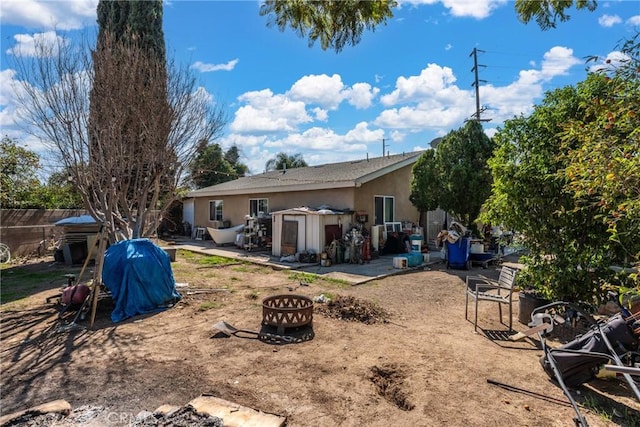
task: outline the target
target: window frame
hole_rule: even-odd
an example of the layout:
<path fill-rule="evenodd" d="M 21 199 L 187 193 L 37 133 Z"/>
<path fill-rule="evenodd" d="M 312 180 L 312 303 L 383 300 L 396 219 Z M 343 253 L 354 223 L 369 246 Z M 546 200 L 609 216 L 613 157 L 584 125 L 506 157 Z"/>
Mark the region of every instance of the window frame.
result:
<path fill-rule="evenodd" d="M 375 225 L 383 225 L 390 222 L 395 222 L 395 206 L 396 208 L 395 200 L 395 196 L 383 195 L 374 195 L 374 207 L 373 209 L 375 218 L 374 221 Z M 378 218 L 377 201 L 378 199 L 382 199 L 382 218 Z M 390 200 L 391 206 L 390 218 L 387 218 L 388 204 Z"/>
<path fill-rule="evenodd" d="M 209 200 L 209 221 L 212 222 L 218 221 L 222 222 L 224 213 L 224 200 Z M 213 203 L 213 208 L 211 207 Z"/>
<path fill-rule="evenodd" d="M 259 212 L 263 212 L 265 215 L 269 213 L 269 199 L 267 198 L 250 198 L 249 201 L 249 207 L 248 211 L 250 216 L 257 217 Z M 255 202 L 255 206 L 256 208 L 255 212 L 252 212 L 252 203 Z M 260 209 L 261 205 L 261 201 L 262 203 L 262 207 L 266 209 Z"/>

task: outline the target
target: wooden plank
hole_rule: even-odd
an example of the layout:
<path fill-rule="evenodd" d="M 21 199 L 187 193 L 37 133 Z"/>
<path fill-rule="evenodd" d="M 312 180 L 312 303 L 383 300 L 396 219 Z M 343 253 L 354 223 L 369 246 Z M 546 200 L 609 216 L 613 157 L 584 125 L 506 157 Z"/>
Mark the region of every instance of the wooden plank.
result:
<path fill-rule="evenodd" d="M 225 427 L 283 427 L 286 422 L 286 417 L 266 413 L 228 401 L 216 397 L 203 395 L 196 398 L 188 403 L 199 412 L 218 417 L 222 419 Z"/>
<path fill-rule="evenodd" d="M 517 341 L 525 338 L 526 337 L 530 336 L 540 331 L 543 331 L 551 328 L 553 326 L 549 323 L 543 323 L 539 325 L 529 329 L 523 332 L 520 332 L 516 334 L 510 336 L 509 339 L 513 341 Z"/>
<path fill-rule="evenodd" d="M 102 283 L 102 274 L 103 270 L 104 256 L 106 249 L 107 237 L 104 231 L 99 239 L 98 248 L 98 252 L 96 258 L 97 269 L 94 273 L 93 284 L 93 291 L 91 308 L 90 317 L 90 328 L 93 328 L 94 323 L 97 309 L 98 297 L 100 292 L 100 288 Z"/>

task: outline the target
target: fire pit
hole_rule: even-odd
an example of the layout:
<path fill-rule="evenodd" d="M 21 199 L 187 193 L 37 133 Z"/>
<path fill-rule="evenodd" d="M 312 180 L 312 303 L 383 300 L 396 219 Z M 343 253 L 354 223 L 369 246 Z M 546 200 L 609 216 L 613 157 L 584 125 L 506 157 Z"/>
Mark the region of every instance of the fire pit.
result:
<path fill-rule="evenodd" d="M 286 294 L 284 295 L 277 295 L 269 297 L 263 300 L 263 325 L 268 325 L 276 327 L 278 335 L 283 335 L 286 328 L 293 328 L 307 325 L 312 322 L 313 314 L 313 302 L 310 298 L 303 296 Z"/>

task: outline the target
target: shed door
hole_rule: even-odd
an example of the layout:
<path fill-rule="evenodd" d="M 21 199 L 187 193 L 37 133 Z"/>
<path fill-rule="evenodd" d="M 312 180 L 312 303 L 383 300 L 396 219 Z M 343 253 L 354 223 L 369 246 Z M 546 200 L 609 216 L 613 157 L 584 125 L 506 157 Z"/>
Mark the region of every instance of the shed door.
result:
<path fill-rule="evenodd" d="M 325 245 L 329 245 L 334 239 L 339 240 L 342 238 L 342 229 L 341 225 L 335 224 L 331 225 L 325 225 L 325 239 L 324 243 Z"/>
<path fill-rule="evenodd" d="M 284 256 L 295 254 L 297 249 L 298 231 L 298 221 L 283 221 L 282 226 L 281 251 L 281 255 Z"/>

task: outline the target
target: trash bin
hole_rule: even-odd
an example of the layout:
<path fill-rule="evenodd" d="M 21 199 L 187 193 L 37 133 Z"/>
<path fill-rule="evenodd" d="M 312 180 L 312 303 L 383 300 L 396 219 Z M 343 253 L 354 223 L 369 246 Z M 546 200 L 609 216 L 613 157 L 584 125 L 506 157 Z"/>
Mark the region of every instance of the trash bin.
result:
<path fill-rule="evenodd" d="M 471 239 L 467 237 L 461 237 L 455 243 L 446 242 L 447 252 L 447 268 L 460 269 L 468 270 L 470 267 L 469 253 L 470 255 L 470 245 Z"/>

